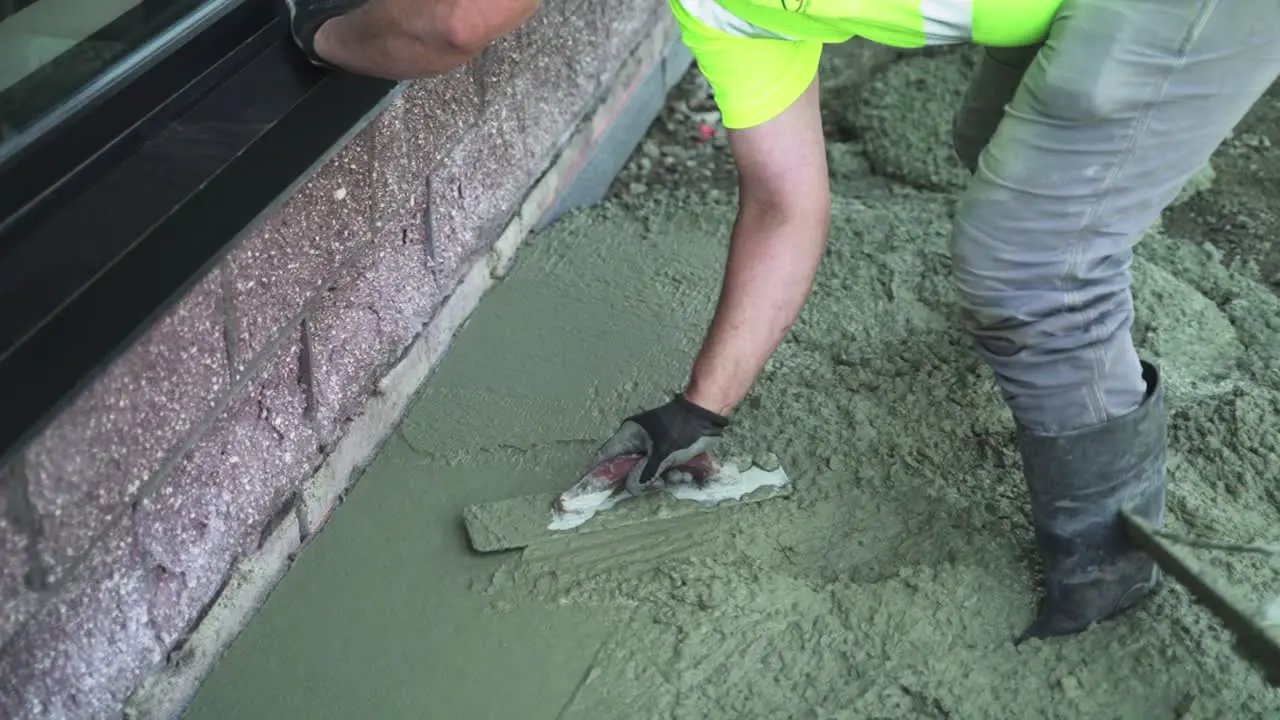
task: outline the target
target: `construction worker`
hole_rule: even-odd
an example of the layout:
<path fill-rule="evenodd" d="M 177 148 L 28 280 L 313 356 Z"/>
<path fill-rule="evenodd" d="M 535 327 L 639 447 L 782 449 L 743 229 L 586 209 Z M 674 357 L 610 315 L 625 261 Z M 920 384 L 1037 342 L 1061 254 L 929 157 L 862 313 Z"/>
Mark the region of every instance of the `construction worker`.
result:
<path fill-rule="evenodd" d="M 362 75 L 395 80 L 409 80 L 439 75 L 464 65 L 495 41 L 523 24 L 537 9 L 539 0 L 482 0 L 476 3 L 465 0 L 284 0 L 294 41 L 313 64 L 332 69 L 336 68 Z"/>
<path fill-rule="evenodd" d="M 1014 421 L 1046 581 L 1039 611 L 1020 639 L 1073 634 L 1133 607 L 1161 581 L 1155 563 L 1127 543 L 1117 513 L 1122 507 L 1159 526 L 1164 516 L 1166 424 L 1162 382 L 1156 368 L 1140 360 L 1130 336 L 1133 312 L 1128 269 L 1136 241 L 1280 73 L 1280 3 L 1275 0 L 720 0 L 671 0 L 683 37 L 714 91 L 740 175 L 739 208 L 716 311 L 684 391 L 664 405 L 628 418 L 596 455 L 596 463 L 630 451 L 647 455 L 626 480 L 632 493 L 642 493 L 664 470 L 710 449 L 804 305 L 823 251 L 829 216 L 828 182 L 816 75 L 823 44 L 856 37 L 900 47 L 972 42 L 988 48 L 955 119 L 955 150 L 974 175 L 958 206 L 951 238 L 953 276 L 978 352 L 992 369 Z"/>

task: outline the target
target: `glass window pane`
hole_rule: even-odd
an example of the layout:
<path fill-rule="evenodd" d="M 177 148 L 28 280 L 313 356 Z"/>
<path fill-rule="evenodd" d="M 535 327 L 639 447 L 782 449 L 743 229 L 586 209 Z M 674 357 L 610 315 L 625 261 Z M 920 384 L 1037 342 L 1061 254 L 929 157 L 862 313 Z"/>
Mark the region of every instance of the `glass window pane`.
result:
<path fill-rule="evenodd" d="M 54 111 L 72 102 L 84 102 L 85 89 L 123 64 L 136 59 L 138 49 L 157 38 L 195 10 L 220 0 L 0 0 L 0 160 L 9 154 L 11 141 Z"/>

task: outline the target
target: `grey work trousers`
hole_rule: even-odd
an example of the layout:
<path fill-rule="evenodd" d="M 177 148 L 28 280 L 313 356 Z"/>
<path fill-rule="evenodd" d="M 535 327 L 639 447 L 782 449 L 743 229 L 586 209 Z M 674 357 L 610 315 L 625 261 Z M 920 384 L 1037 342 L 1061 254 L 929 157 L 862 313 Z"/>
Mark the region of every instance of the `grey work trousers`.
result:
<path fill-rule="evenodd" d="M 1064 434 L 1127 414 L 1141 404 L 1146 387 L 1131 335 L 1133 312 L 1129 272 L 1134 244 L 1280 73 L 1280 0 L 1065 0 L 1042 46 L 1017 49 L 987 49 L 954 124 L 956 151 L 975 174 L 958 207 L 952 238 L 953 276 L 980 355 L 992 367 L 1005 399 L 1018 422 L 1037 434 Z"/>

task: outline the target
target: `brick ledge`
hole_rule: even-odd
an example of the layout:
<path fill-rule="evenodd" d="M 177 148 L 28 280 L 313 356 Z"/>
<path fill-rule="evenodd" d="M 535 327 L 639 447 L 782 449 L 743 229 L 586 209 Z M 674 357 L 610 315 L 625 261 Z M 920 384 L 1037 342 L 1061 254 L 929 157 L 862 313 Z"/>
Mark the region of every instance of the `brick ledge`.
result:
<path fill-rule="evenodd" d="M 292 512 L 286 512 L 255 554 L 240 559 L 205 615 L 180 648 L 171 653 L 164 668 L 147 679 L 128 699 L 123 716 L 133 719 L 179 717 L 217 661 L 262 606 L 299 553 L 320 530 L 397 425 L 415 395 L 433 371 L 486 292 L 502 279 L 514 260 L 518 250 L 547 214 L 564 212 L 562 198 L 598 199 L 600 194 L 578 187 L 573 181 L 583 176 L 583 169 L 598 157 L 625 157 L 640 139 L 632 133 L 608 133 L 615 120 L 640 114 L 652 119 L 659 111 L 667 89 L 679 79 L 690 61 L 672 21 L 665 19 L 643 40 L 620 69 L 612 92 L 576 127 L 551 168 L 538 179 L 490 251 L 475 260 L 419 337 L 411 343 L 394 367 L 378 382 L 377 389 L 318 470 L 301 488 Z M 655 99 L 639 91 L 650 77 L 660 78 L 662 91 Z"/>

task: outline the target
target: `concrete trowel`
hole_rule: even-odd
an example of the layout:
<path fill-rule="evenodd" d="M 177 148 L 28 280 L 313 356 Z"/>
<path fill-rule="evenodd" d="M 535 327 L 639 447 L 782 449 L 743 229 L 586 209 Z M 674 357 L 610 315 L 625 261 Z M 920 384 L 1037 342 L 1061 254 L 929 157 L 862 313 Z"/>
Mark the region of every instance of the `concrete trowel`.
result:
<path fill-rule="evenodd" d="M 463 520 L 473 548 L 480 553 L 523 548 L 536 542 L 562 536 L 617 528 L 642 522 L 669 519 L 713 509 L 783 497 L 790 493 L 791 482 L 773 454 L 766 454 L 755 460 L 719 460 L 705 453 L 663 474 L 643 496 L 633 496 L 625 486 L 627 474 L 643 456 L 636 454 L 616 458 L 590 470 L 570 488 L 557 495 L 548 494 L 532 495 L 469 506 L 463 510 Z"/>
<path fill-rule="evenodd" d="M 1280 637 L 1276 632 L 1280 627 L 1280 595 L 1260 608 L 1253 609 L 1232 591 L 1229 584 L 1211 578 L 1212 573 L 1184 547 L 1188 545 L 1231 552 L 1259 553 L 1274 556 L 1280 554 L 1280 548 L 1264 545 L 1221 544 L 1179 537 L 1155 527 L 1133 514 L 1122 512 L 1126 533 L 1131 541 L 1155 560 L 1162 570 L 1181 584 L 1235 636 L 1237 653 L 1258 668 L 1272 687 L 1280 687 Z"/>

